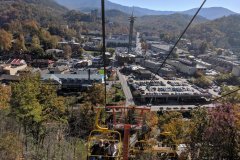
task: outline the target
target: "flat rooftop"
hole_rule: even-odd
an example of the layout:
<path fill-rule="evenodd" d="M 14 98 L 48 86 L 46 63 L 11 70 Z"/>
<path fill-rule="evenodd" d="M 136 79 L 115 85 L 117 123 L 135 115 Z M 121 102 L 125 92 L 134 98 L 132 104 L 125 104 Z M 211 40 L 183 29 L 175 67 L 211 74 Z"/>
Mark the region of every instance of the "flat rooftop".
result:
<path fill-rule="evenodd" d="M 142 97 L 181 97 L 185 96 L 200 97 L 198 96 L 205 97 L 210 97 L 211 95 L 208 91 L 197 87 L 190 84 L 184 79 L 173 78 L 172 80 L 166 79 L 161 78 L 163 77 L 157 76 L 155 77 L 159 80 L 156 80 L 152 81 L 151 85 L 149 87 L 150 80 L 133 80 L 132 83 L 130 83 L 135 89 L 140 91 Z"/>

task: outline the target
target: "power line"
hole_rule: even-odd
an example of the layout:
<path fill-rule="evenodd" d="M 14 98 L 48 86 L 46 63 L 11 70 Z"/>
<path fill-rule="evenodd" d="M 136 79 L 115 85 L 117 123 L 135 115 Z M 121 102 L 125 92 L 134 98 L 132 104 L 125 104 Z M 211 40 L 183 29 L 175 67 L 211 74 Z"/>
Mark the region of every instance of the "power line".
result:
<path fill-rule="evenodd" d="M 197 11 L 194 15 L 190 21 L 187 26 L 181 34 L 180 36 L 174 45 L 171 49 L 167 56 L 166 58 L 165 56 L 165 58 L 161 65 L 158 69 L 157 72 L 155 72 L 153 77 L 147 86 L 145 90 L 150 86 L 153 81 L 155 77 L 162 68 L 171 54 L 172 54 L 174 50 L 178 44 L 179 42 L 182 38 L 192 23 L 202 8 L 206 2 L 208 0 L 204 0 L 200 7 L 199 7 Z"/>
<path fill-rule="evenodd" d="M 210 102 L 214 102 L 224 98 L 234 93 L 238 93 L 236 92 L 240 91 L 240 87 L 239 85 L 238 89 L 232 91 L 221 96 L 214 99 L 210 100 Z M 200 105 L 197 107 L 202 107 L 205 105 Z"/>
<path fill-rule="evenodd" d="M 208 0 L 204 0 L 201 5 L 198 9 L 197 11 L 192 18 L 184 30 L 179 37 L 174 45 L 171 49 L 167 56 L 166 56 L 164 60 L 160 66 L 157 70 L 158 71 L 154 73 L 154 75 L 148 84 L 145 89 L 145 91 L 150 87 L 152 83 L 155 78 L 155 77 L 162 68 L 171 54 L 172 54 L 174 50 L 178 44 L 179 42 L 182 38 L 192 23 L 202 8 L 206 2 Z M 150 105 L 152 103 L 153 97 L 152 97 L 150 101 Z"/>

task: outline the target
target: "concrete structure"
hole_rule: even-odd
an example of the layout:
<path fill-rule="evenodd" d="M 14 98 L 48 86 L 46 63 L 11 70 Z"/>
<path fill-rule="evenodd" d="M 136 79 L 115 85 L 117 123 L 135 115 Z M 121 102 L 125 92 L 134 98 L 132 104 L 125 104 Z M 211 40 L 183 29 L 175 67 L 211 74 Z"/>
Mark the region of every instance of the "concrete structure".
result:
<path fill-rule="evenodd" d="M 240 75 L 240 65 L 234 65 L 232 70 L 232 74 L 235 76 L 239 77 Z"/>
<path fill-rule="evenodd" d="M 151 50 L 155 52 L 168 52 L 170 49 L 171 45 L 167 45 L 157 44 L 152 44 L 151 46 Z"/>
<path fill-rule="evenodd" d="M 129 40 L 125 39 L 107 39 L 106 41 L 107 47 L 127 47 L 129 44 Z"/>
<path fill-rule="evenodd" d="M 135 63 L 136 56 L 132 54 L 120 53 L 116 53 L 116 59 L 120 65 L 124 65 L 126 63 L 127 64 L 131 64 Z"/>
<path fill-rule="evenodd" d="M 64 55 L 64 51 L 59 49 L 50 49 L 46 50 L 47 55 L 48 54 L 52 54 L 56 56 L 57 57 L 63 57 Z M 59 41 L 59 43 L 60 43 L 60 42 Z"/>
<path fill-rule="evenodd" d="M 92 65 L 96 67 L 99 67 L 103 65 L 103 61 L 101 57 L 96 57 L 92 59 Z"/>
<path fill-rule="evenodd" d="M 115 35 L 110 35 L 106 40 L 107 47 L 128 47 L 129 43 L 129 35 L 125 34 L 113 34 Z"/>
<path fill-rule="evenodd" d="M 46 68 L 54 66 L 53 65 L 54 61 L 49 60 L 45 59 L 36 59 L 32 61 L 31 64 L 32 67 L 42 68 Z"/>
<path fill-rule="evenodd" d="M 173 66 L 179 71 L 185 74 L 189 75 L 193 75 L 197 72 L 206 73 L 207 67 L 204 67 L 207 65 L 202 65 L 202 64 L 197 62 L 193 60 L 194 61 L 187 60 L 189 59 L 183 59 L 179 58 L 178 60 L 168 60 L 167 63 Z"/>
<path fill-rule="evenodd" d="M 171 66 L 166 64 L 160 69 L 161 64 L 160 62 L 156 62 L 151 60 L 142 60 L 140 64 L 144 67 L 155 73 L 158 71 L 158 74 L 164 76 L 174 76 L 176 72 L 176 69 L 175 68 Z"/>
<path fill-rule="evenodd" d="M 57 85 L 61 86 L 62 91 L 63 90 L 74 91 L 80 91 L 85 89 L 91 86 L 95 83 L 103 83 L 104 81 L 102 75 L 98 74 L 91 74 L 90 71 L 84 71 L 86 72 L 81 72 L 81 74 L 42 74 L 41 77 L 42 80 L 45 81 L 51 80 L 52 81 Z"/>
<path fill-rule="evenodd" d="M 169 65 L 165 65 L 165 67 L 161 68 L 158 73 L 160 76 L 174 77 L 176 74 L 176 69 L 173 67 Z"/>
<path fill-rule="evenodd" d="M 135 71 L 136 78 L 137 77 L 139 77 L 139 79 L 151 79 L 152 75 L 153 74 L 149 71 L 145 69 L 139 69 Z"/>
<path fill-rule="evenodd" d="M 86 67 L 92 65 L 92 61 L 90 60 L 82 60 L 78 62 L 75 63 L 77 64 L 74 64 L 74 68 L 81 68 Z"/>
<path fill-rule="evenodd" d="M 151 50 L 155 52 L 161 52 L 165 53 L 170 51 L 172 49 L 170 48 L 174 46 L 170 45 L 162 44 L 152 44 L 151 46 Z M 181 54 L 187 54 L 190 52 L 181 49 L 175 48 L 176 49 L 176 53 Z"/>
<path fill-rule="evenodd" d="M 67 66 L 61 65 L 63 66 L 60 66 L 49 68 L 49 73 L 52 74 L 63 74 L 69 71 L 69 67 Z"/>
<path fill-rule="evenodd" d="M 180 62 L 181 61 L 172 60 L 168 60 L 167 63 L 173 66 L 179 71 L 185 74 L 190 75 L 194 75 L 196 72 L 196 67 L 195 67 L 188 65 L 185 64 Z"/>
<path fill-rule="evenodd" d="M 0 82 L 5 84 L 9 84 L 13 82 L 19 82 L 20 78 L 19 76 L 13 75 L 8 75 L 4 74 L 0 76 Z"/>
<path fill-rule="evenodd" d="M 135 81 L 129 82 L 130 86 L 132 86 L 133 90 L 135 93 L 139 93 L 134 95 L 134 99 L 139 102 L 142 103 L 156 103 L 154 104 L 162 103 L 166 103 L 170 101 L 173 102 L 184 102 L 191 101 L 195 102 L 200 101 L 204 101 L 205 99 L 203 98 L 211 98 L 211 94 L 204 90 L 197 87 L 193 88 L 191 85 L 184 81 L 176 80 L 164 80 L 160 78 L 160 80 L 158 80 L 152 81 L 151 85 L 149 87 L 150 80 L 148 81 Z"/>
<path fill-rule="evenodd" d="M 149 60 L 146 60 L 142 61 L 141 65 L 146 68 L 154 72 L 156 72 L 159 68 L 161 64 L 161 63 Z"/>
<path fill-rule="evenodd" d="M 11 64 L 8 64 L 4 65 L 3 69 L 3 73 L 10 75 L 16 75 L 18 71 L 23 70 L 27 67 L 27 65 L 25 61 L 20 59 L 14 59 L 9 63 Z"/>
<path fill-rule="evenodd" d="M 68 60 L 59 59 L 59 60 L 54 63 L 53 66 L 53 67 L 62 66 L 66 66 L 70 67 L 70 64 Z"/>
<path fill-rule="evenodd" d="M 212 54 L 208 54 L 206 55 L 202 55 L 200 58 L 206 62 L 210 63 L 214 69 L 215 69 L 220 72 L 232 72 L 234 66 L 238 64 L 234 62 L 236 61 L 233 61 L 229 58 L 226 59 L 226 57 L 214 55 Z"/>

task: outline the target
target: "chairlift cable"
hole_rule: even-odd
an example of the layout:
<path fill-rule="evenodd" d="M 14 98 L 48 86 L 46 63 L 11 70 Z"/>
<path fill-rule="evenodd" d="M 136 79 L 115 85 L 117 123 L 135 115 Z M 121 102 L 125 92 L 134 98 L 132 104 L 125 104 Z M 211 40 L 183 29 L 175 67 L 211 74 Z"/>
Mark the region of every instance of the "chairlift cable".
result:
<path fill-rule="evenodd" d="M 150 87 L 154 79 L 158 73 L 162 68 L 165 64 L 170 55 L 171 55 L 178 44 L 179 42 L 185 34 L 188 29 L 198 14 L 206 2 L 208 0 L 204 0 L 201 5 L 198 9 L 197 11 L 192 18 L 184 30 L 181 34 L 176 42 L 169 52 L 167 56 L 164 60 L 160 66 L 157 70 L 157 72 L 155 72 L 153 77 L 148 84 L 145 89 L 145 91 Z M 150 98 L 153 99 L 153 98 L 154 97 Z M 152 101 L 153 100 L 149 101 L 152 102 Z"/>
<path fill-rule="evenodd" d="M 234 90 L 223 95 L 214 99 L 210 100 L 210 102 L 214 102 L 224 98 L 234 93 L 238 93 L 236 92 L 240 91 L 240 87 L 239 85 L 238 89 Z M 197 107 L 202 107 L 205 105 L 200 105 Z"/>

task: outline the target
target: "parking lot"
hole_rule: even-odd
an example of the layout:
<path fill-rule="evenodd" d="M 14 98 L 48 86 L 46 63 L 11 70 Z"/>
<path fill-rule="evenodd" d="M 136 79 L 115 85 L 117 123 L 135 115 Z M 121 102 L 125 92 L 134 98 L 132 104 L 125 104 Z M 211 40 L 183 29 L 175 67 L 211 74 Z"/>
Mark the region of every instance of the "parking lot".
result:
<path fill-rule="evenodd" d="M 134 90 L 139 92 L 141 97 L 141 102 L 145 102 L 153 99 L 153 97 L 155 101 L 163 101 L 167 102 L 169 99 L 177 102 L 192 99 L 197 99 L 195 100 L 203 99 L 207 99 L 211 98 L 212 94 L 209 93 L 208 90 L 203 89 L 189 83 L 186 79 L 170 78 L 163 78 L 159 76 L 156 76 L 155 80 L 151 81 L 152 80 L 128 80 L 128 83 L 133 89 Z"/>

